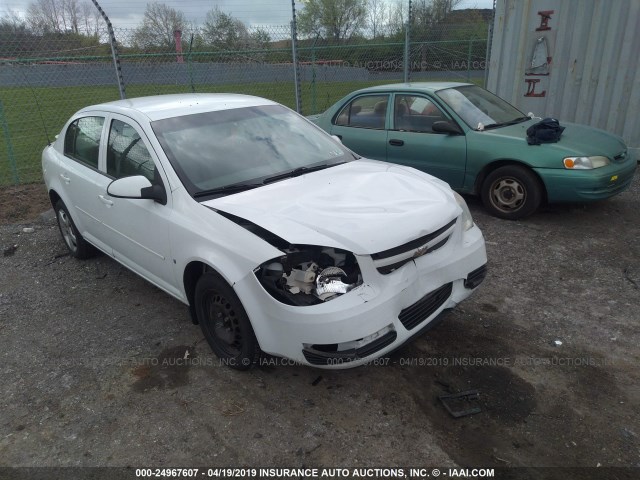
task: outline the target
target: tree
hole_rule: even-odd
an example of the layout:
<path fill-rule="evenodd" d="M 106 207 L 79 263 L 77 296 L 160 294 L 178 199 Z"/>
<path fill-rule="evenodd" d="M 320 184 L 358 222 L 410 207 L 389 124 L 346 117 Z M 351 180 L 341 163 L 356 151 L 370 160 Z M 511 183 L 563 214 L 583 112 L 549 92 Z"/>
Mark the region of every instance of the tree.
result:
<path fill-rule="evenodd" d="M 0 57 L 10 57 L 19 56 L 24 45 L 30 42 L 32 35 L 23 19 L 14 12 L 8 10 L 0 19 Z"/>
<path fill-rule="evenodd" d="M 133 42 L 136 47 L 146 49 L 157 47 L 168 49 L 175 47 L 174 31 L 179 30 L 185 34 L 189 26 L 184 13 L 177 10 L 162 3 L 155 2 L 147 3 L 142 24 L 134 31 Z"/>
<path fill-rule="evenodd" d="M 250 33 L 250 45 L 252 49 L 268 49 L 272 40 L 270 34 L 264 29 L 258 26 L 254 31 Z"/>
<path fill-rule="evenodd" d="M 107 27 L 105 26 L 102 16 L 93 3 L 86 1 L 81 4 L 81 16 L 85 34 L 97 37 L 100 35 L 102 29 Z"/>
<path fill-rule="evenodd" d="M 59 0 L 38 0 L 29 4 L 27 11 L 27 22 L 32 31 L 39 33 L 46 33 L 53 32 L 60 33 L 65 31 L 65 26 L 61 14 L 61 6 Z"/>
<path fill-rule="evenodd" d="M 483 16 L 482 11 L 477 9 L 454 10 L 447 18 L 444 23 L 447 33 L 446 40 L 457 40 L 464 41 L 472 39 L 486 40 L 489 23 Z"/>
<path fill-rule="evenodd" d="M 367 21 L 369 29 L 373 38 L 382 37 L 384 36 L 387 25 L 389 8 L 384 0 L 369 0 L 367 7 Z"/>
<path fill-rule="evenodd" d="M 227 50 L 238 50 L 246 47 L 249 43 L 249 34 L 247 28 L 243 22 L 236 18 L 219 10 L 218 6 L 207 12 L 204 24 L 202 30 L 202 34 L 206 43 L 220 49 Z"/>
<path fill-rule="evenodd" d="M 108 53 L 109 49 L 108 45 L 102 45 L 98 35 L 86 35 L 82 33 L 83 29 L 80 23 L 82 17 L 78 17 L 78 29 L 81 33 L 74 33 L 72 23 L 67 22 L 67 29 L 63 31 L 64 27 L 62 23 L 54 30 L 52 24 L 48 26 L 41 26 L 40 30 L 34 31 L 27 22 L 27 18 L 23 18 L 10 11 L 0 17 L 0 57 L 19 58 L 29 57 L 66 56 L 85 56 L 89 50 L 95 54 Z M 96 24 L 90 28 L 95 28 Z"/>
<path fill-rule="evenodd" d="M 257 50 L 261 52 L 253 52 L 251 55 L 251 59 L 254 61 L 259 61 L 264 62 L 267 57 L 268 50 L 270 49 L 271 40 L 271 36 L 267 31 L 259 27 L 249 34 L 249 48 L 252 50 Z"/>
<path fill-rule="evenodd" d="M 94 5 L 88 0 L 35 0 L 29 4 L 26 14 L 26 22 L 31 30 L 35 33 L 40 35 L 48 33 L 66 33 L 94 35 L 98 32 L 101 20 Z"/>
<path fill-rule="evenodd" d="M 367 13 L 366 0 L 306 0 L 304 8 L 299 15 L 298 23 L 300 32 L 304 35 L 323 38 L 338 43 L 348 40 L 360 32 L 367 22 L 366 13 Z"/>
<path fill-rule="evenodd" d="M 387 32 L 389 36 L 404 39 L 405 26 L 407 17 L 407 14 L 404 2 L 398 2 L 391 6 L 389 8 L 387 26 Z"/>
<path fill-rule="evenodd" d="M 69 30 L 73 33 L 79 34 L 79 25 L 81 12 L 80 7 L 77 0 L 62 0 L 62 17 L 68 22 L 66 25 L 66 30 Z"/>
<path fill-rule="evenodd" d="M 211 46 L 217 49 L 228 51 L 249 50 L 267 50 L 271 42 L 271 38 L 268 32 L 262 28 L 258 28 L 250 32 L 244 23 L 240 20 L 232 16 L 221 11 L 217 7 L 207 12 L 204 24 L 201 30 L 201 41 L 204 45 Z M 266 56 L 266 51 L 264 52 L 253 52 L 250 56 L 246 53 L 241 56 L 242 60 L 259 61 L 263 61 Z M 226 60 L 235 60 L 230 57 L 226 56 Z"/>
<path fill-rule="evenodd" d="M 12 34 L 18 35 L 26 33 L 28 29 L 26 23 L 16 12 L 9 10 L 0 18 L 0 32 L 7 35 Z"/>
<path fill-rule="evenodd" d="M 411 17 L 412 23 L 412 40 L 440 40 L 445 30 L 442 25 L 455 7 L 460 4 L 462 0 L 414 0 L 413 4 Z"/>

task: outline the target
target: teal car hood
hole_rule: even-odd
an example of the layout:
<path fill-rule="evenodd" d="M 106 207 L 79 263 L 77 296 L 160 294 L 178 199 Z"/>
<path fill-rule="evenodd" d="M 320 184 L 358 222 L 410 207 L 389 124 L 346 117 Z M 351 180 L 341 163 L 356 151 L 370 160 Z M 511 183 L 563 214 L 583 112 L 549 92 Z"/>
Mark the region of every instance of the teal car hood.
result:
<path fill-rule="evenodd" d="M 322 112 L 321 114 L 317 114 L 306 116 L 306 118 L 312 122 L 317 124 L 319 119 L 323 116 Z"/>
<path fill-rule="evenodd" d="M 558 142 L 539 145 L 528 145 L 526 140 L 527 136 L 526 130 L 540 120 L 533 119 L 522 123 L 481 132 L 473 133 L 494 138 L 496 146 L 504 141 L 521 143 L 523 148 L 551 150 L 555 153 L 560 153 L 566 156 L 595 156 L 600 155 L 612 158 L 626 150 L 626 146 L 621 138 L 599 129 L 587 126 L 565 122 L 560 123 L 565 128 Z"/>

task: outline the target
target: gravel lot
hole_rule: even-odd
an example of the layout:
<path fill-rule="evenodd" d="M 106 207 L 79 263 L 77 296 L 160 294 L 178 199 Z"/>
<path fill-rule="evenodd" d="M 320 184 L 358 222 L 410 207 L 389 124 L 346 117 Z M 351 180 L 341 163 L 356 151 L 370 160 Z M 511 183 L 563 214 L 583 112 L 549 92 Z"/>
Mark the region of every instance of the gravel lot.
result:
<path fill-rule="evenodd" d="M 552 207 L 523 222 L 507 222 L 487 216 L 475 199 L 469 205 L 486 238 L 491 273 L 473 297 L 446 315 L 444 322 L 395 354 L 385 366 L 369 366 L 343 372 L 267 363 L 243 374 L 219 365 L 197 327 L 192 324 L 184 306 L 103 255 L 81 262 L 64 255 L 66 251 L 51 213 L 42 215 L 36 223 L 0 226 L 0 249 L 18 245 L 13 254 L 0 257 L 0 382 L 2 389 L 0 428 L 0 466 L 400 466 L 640 466 L 640 218 L 639 181 L 630 191 L 599 204 Z M 451 418 L 438 399 L 439 394 L 477 388 L 482 413 L 457 419 Z M 23 227 L 35 227 L 34 233 L 23 233 Z"/>

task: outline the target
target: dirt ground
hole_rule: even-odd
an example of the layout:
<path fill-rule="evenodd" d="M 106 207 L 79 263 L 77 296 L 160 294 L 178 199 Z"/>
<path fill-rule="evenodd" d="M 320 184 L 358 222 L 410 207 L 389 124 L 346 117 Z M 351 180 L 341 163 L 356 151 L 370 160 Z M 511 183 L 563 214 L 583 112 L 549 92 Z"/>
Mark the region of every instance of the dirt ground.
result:
<path fill-rule="evenodd" d="M 0 225 L 22 222 L 26 222 L 36 220 L 40 214 L 50 208 L 50 201 L 45 187 L 43 183 L 37 183 L 35 184 L 29 184 L 5 187 L 0 187 Z"/>
<path fill-rule="evenodd" d="M 485 282 L 470 299 L 446 315 L 443 323 L 394 354 L 387 364 L 334 372 L 276 363 L 274 359 L 248 372 L 236 372 L 218 364 L 197 326 L 191 325 L 186 307 L 103 255 L 82 262 L 68 257 L 51 212 L 40 216 L 35 223 L 0 225 L 0 247 L 7 255 L 0 257 L 0 381 L 2 391 L 0 429 L 0 466 L 342 466 L 640 467 L 640 186 L 637 180 L 629 192 L 597 204 L 549 207 L 526 221 L 510 222 L 489 217 L 475 199 L 469 199 L 471 209 L 486 238 L 490 271 Z M 480 414 L 454 419 L 447 413 L 437 396 L 472 389 L 479 391 Z M 639 478 L 627 470 L 615 478 Z M 33 226 L 34 233 L 23 233 L 23 227 Z"/>

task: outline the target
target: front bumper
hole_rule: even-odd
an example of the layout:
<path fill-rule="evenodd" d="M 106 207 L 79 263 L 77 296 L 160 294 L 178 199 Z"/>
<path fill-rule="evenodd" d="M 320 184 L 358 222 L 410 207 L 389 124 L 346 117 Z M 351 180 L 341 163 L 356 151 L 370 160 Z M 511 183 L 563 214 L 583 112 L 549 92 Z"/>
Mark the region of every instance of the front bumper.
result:
<path fill-rule="evenodd" d="M 391 352 L 425 329 L 443 310 L 452 308 L 469 296 L 484 277 L 482 268 L 487 262 L 484 240 L 479 229 L 475 226 L 463 234 L 459 224 L 447 245 L 432 253 L 415 259 L 392 273 L 383 276 L 377 271 L 370 256 L 357 256 L 365 283 L 347 294 L 321 304 L 305 307 L 289 306 L 276 301 L 262 286 L 252 273 L 233 286 L 248 314 L 262 350 L 270 354 L 287 358 L 298 363 L 326 368 L 346 368 L 358 366 Z"/>
<path fill-rule="evenodd" d="M 630 186 L 638 163 L 633 159 L 627 159 L 624 163 L 613 163 L 605 167 L 589 170 L 544 169 L 540 168 L 534 169 L 544 182 L 549 203 L 580 202 L 602 200 L 621 193 Z"/>

